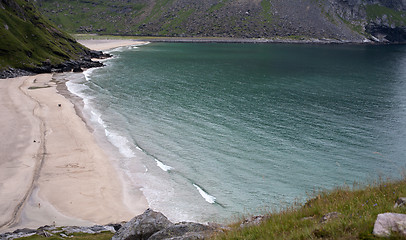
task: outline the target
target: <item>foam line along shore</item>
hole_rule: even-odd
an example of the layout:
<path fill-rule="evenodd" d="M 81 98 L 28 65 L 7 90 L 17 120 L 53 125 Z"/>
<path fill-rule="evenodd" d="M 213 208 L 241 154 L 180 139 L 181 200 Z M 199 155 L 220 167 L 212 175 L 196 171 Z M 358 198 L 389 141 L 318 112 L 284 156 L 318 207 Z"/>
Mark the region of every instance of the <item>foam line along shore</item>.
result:
<path fill-rule="evenodd" d="M 79 225 L 104 224 L 128 220 L 145 210 L 149 206 L 141 193 L 136 196 L 131 194 L 132 199 L 125 199 L 122 180 L 108 156 L 98 144 L 83 120 L 77 113 L 72 102 L 60 94 L 56 89 L 57 84 L 52 74 L 35 75 L 1 80 L 1 102 L 0 109 L 2 113 L 0 119 L 2 126 L 0 131 L 1 137 L 1 162 L 0 175 L 1 179 L 0 192 L 0 232 L 7 231 L 13 229 L 27 227 L 33 228 L 45 225 Z M 137 44 L 133 41 L 114 40 L 107 42 L 90 45 L 93 49 L 101 50 Z"/>

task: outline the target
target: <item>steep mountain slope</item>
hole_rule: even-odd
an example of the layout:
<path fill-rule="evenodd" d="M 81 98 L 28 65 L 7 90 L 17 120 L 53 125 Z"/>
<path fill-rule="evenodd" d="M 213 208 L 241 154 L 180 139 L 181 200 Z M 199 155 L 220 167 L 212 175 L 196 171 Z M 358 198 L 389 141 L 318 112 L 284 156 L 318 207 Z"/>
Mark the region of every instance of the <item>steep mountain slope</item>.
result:
<path fill-rule="evenodd" d="M 276 37 L 299 39 L 311 37 L 320 39 L 325 38 L 356 42 L 362 42 L 366 38 L 377 41 L 383 41 L 400 42 L 405 41 L 406 11 L 406 0 L 400 0 L 236 0 L 206 0 L 202 1 L 188 0 L 83 0 L 37 0 L 40 10 L 54 22 L 62 28 L 73 33 L 89 33 L 131 35 L 209 37 L 267 38 Z"/>
<path fill-rule="evenodd" d="M 68 70 L 86 63 L 94 65 L 90 62 L 82 59 L 91 55 L 91 51 L 81 45 L 68 35 L 55 27 L 42 17 L 31 2 L 27 0 L 0 0 L 0 72 L 14 68 L 21 69 L 33 72 L 49 72 L 53 69 L 55 70 Z M 7 71 L 11 74 L 0 74 L 1 77 L 13 76 L 13 71 Z M 72 61 L 68 64 L 68 60 L 77 60 L 77 62 Z"/>
<path fill-rule="evenodd" d="M 334 0 L 326 1 L 318 0 L 326 16 L 333 22 L 343 22 L 354 31 L 360 33 L 367 33 L 373 41 L 394 42 L 406 42 L 406 0 Z"/>

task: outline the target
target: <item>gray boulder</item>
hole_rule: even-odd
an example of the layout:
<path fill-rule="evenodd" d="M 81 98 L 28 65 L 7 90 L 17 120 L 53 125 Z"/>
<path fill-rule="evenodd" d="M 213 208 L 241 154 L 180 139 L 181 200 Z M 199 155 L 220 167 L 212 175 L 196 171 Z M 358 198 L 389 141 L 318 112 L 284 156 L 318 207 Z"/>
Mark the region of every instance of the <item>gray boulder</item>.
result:
<path fill-rule="evenodd" d="M 258 216 L 253 216 L 248 218 L 243 221 L 240 225 L 241 228 L 247 227 L 260 225 L 266 218 L 264 215 L 256 215 Z"/>
<path fill-rule="evenodd" d="M 135 217 L 128 222 L 120 228 L 117 232 L 112 238 L 112 240 L 145 240 L 152 236 L 155 233 L 165 228 L 168 228 L 174 224 L 168 220 L 162 213 L 154 211 L 148 208 L 144 213 L 140 215 Z"/>
<path fill-rule="evenodd" d="M 166 228 L 152 235 L 148 240 L 190 240 L 205 239 L 209 237 L 216 229 L 216 228 L 210 226 L 192 222 L 180 222 Z"/>
<path fill-rule="evenodd" d="M 0 234 L 0 240 L 10 240 L 18 238 L 27 237 L 31 236 L 36 234 L 36 230 L 25 228 L 23 229 L 18 229 L 11 233 L 11 232 Z"/>
<path fill-rule="evenodd" d="M 400 234 L 404 236 L 406 236 L 406 214 L 390 213 L 384 213 L 378 215 L 374 225 L 373 234 L 376 236 L 382 237 L 386 237 L 390 236 L 391 232 L 395 232 Z"/>
<path fill-rule="evenodd" d="M 341 215 L 339 212 L 333 212 L 325 214 L 320 220 L 320 223 L 324 223 L 329 221 L 330 220 L 337 218 Z"/>
<path fill-rule="evenodd" d="M 401 207 L 402 207 L 406 206 L 406 197 L 400 197 L 402 198 L 398 198 L 394 206 L 394 208 Z"/>
<path fill-rule="evenodd" d="M 105 225 L 107 226 L 95 225 L 91 227 L 90 227 L 70 226 L 61 228 L 63 229 L 61 230 L 67 234 L 80 233 L 94 234 L 109 231 L 113 233 L 115 233 L 116 232 L 113 226 Z"/>

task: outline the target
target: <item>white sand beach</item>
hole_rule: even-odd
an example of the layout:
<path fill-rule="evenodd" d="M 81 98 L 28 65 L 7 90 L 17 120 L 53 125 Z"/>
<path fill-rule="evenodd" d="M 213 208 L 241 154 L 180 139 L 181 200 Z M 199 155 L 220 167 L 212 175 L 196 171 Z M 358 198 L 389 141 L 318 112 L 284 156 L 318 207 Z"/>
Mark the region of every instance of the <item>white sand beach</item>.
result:
<path fill-rule="evenodd" d="M 141 191 L 137 195 L 132 194 L 130 199 L 124 197 L 123 183 L 119 174 L 107 155 L 97 143 L 94 136 L 84 122 L 77 114 L 71 101 L 57 92 L 55 83 L 52 79 L 53 74 L 42 74 L 38 75 L 9 79 L 0 79 L 0 192 L 0 232 L 4 232 L 19 228 L 34 228 L 44 225 L 81 225 L 104 224 L 127 221 L 136 215 L 141 213 L 149 206 Z M 87 40 L 80 42 L 95 50 L 104 50 L 117 47 L 138 44 L 134 41 L 124 40 Z"/>
<path fill-rule="evenodd" d="M 146 42 L 144 42 L 132 40 L 78 40 L 78 42 L 87 47 L 94 50 L 102 51 L 119 47 L 134 45 L 142 44 Z"/>

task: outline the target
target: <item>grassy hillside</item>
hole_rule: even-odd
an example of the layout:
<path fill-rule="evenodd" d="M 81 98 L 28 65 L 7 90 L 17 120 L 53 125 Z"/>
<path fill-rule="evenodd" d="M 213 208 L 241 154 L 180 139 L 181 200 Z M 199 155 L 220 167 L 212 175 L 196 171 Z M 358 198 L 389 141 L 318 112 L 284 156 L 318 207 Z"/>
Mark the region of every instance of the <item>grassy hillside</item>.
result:
<path fill-rule="evenodd" d="M 48 0 L 46 1 L 38 1 L 38 6 L 45 15 L 50 17 L 51 20 L 58 26 L 71 33 L 80 32 L 84 32 L 103 33 L 108 32 L 113 33 L 117 27 L 123 28 L 145 8 L 147 4 L 142 2 L 115 0 L 110 0 L 88 1 L 83 0 L 69 1 Z"/>
<path fill-rule="evenodd" d="M 233 230 L 221 235 L 215 236 L 215 240 L 241 239 L 248 240 L 265 239 L 263 240 L 280 239 L 380 239 L 372 234 L 374 223 L 378 214 L 388 212 L 402 213 L 406 215 L 406 208 L 393 208 L 397 198 L 406 196 L 406 179 L 394 182 L 383 182 L 370 185 L 362 188 L 356 187 L 355 190 L 351 190 L 347 187 L 339 188 L 330 192 L 322 192 L 302 206 L 294 206 L 284 211 L 267 215 L 267 219 L 261 225 L 243 228 L 239 228 L 239 223 L 233 225 Z M 323 216 L 332 212 L 337 212 L 336 216 L 331 218 L 327 221 L 323 221 Z M 394 235 L 389 239 L 406 239 L 405 237 Z"/>
<path fill-rule="evenodd" d="M 44 62 L 48 64 L 57 64 L 70 59 L 76 59 L 85 54 L 85 48 L 77 42 L 71 37 L 54 26 L 39 13 L 31 2 L 27 0 L 0 0 L 0 71 L 4 70 L 10 67 L 28 70 L 32 69 Z"/>
<path fill-rule="evenodd" d="M 406 3 L 402 1 L 368 0 L 359 1 L 327 0 L 208 0 L 201 1 L 189 0 L 85 0 L 37 0 L 37 6 L 49 19 L 63 29 L 71 33 L 88 33 L 141 36 L 192 37 L 277 38 L 303 38 L 329 39 L 356 42 L 362 42 L 367 38 L 374 40 L 378 37 L 383 41 L 398 42 L 406 42 Z"/>
<path fill-rule="evenodd" d="M 98 0 L 94 1 L 82 0 L 69 1 L 65 0 L 37 0 L 37 6 L 49 19 L 63 29 L 71 33 L 89 33 L 142 36 L 196 37 L 224 37 L 247 38 L 277 37 L 300 36 L 320 38 L 347 39 L 361 40 L 361 36 L 350 29 L 342 22 L 332 23 L 325 17 L 318 3 L 313 0 L 305 0 L 301 1 L 293 0 L 207 0 L 203 1 L 185 0 Z"/>

